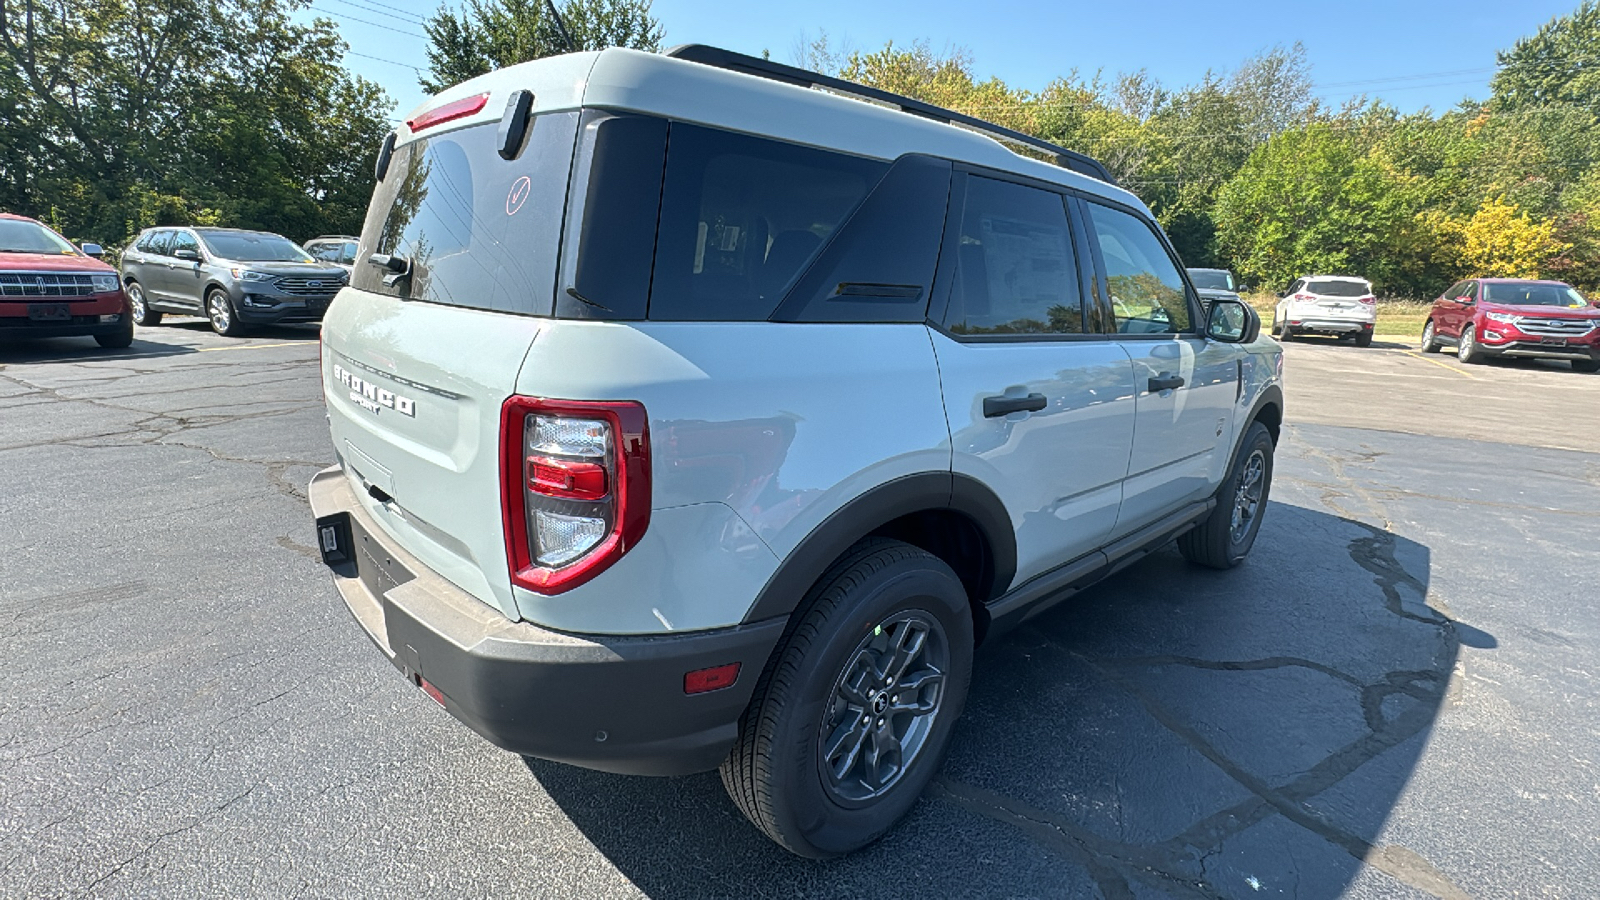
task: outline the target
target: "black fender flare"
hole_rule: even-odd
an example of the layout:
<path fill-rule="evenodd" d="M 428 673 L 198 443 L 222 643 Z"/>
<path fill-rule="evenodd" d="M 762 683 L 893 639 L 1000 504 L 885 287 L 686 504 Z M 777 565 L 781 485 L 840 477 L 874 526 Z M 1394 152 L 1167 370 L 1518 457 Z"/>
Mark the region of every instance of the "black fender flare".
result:
<path fill-rule="evenodd" d="M 1016 571 L 1016 545 L 1013 525 L 1002 501 L 990 488 L 970 476 L 947 471 L 921 473 L 890 479 L 846 503 L 803 538 L 781 562 L 743 618 L 745 624 L 791 615 L 830 565 L 861 539 L 902 516 L 933 510 L 957 512 L 970 520 L 988 543 L 992 562 L 978 596 L 971 598 L 980 605 L 1001 595 L 1009 588 Z"/>

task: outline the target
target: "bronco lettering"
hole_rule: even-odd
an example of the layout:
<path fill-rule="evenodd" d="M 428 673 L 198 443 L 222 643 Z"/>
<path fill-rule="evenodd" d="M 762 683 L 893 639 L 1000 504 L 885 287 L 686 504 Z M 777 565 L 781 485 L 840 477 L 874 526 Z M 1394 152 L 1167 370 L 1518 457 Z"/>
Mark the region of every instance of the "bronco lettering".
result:
<path fill-rule="evenodd" d="M 414 417 L 415 413 L 415 404 L 412 399 L 398 395 L 346 370 L 339 363 L 333 366 L 333 379 L 350 391 L 349 396 L 352 401 L 375 414 L 386 408 L 394 410 L 404 415 Z"/>

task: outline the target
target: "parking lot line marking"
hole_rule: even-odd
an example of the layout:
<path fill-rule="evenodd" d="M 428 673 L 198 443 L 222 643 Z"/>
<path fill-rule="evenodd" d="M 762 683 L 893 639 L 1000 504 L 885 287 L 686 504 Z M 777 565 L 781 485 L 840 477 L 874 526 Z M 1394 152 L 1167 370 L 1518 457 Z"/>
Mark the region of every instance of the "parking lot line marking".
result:
<path fill-rule="evenodd" d="M 196 352 L 213 352 L 231 350 L 263 349 L 287 347 L 304 346 L 310 343 L 309 341 L 286 342 L 267 344 L 221 346 L 216 347 L 198 348 Z"/>
<path fill-rule="evenodd" d="M 1404 354 L 1435 365 L 1462 376 L 1470 378 L 1475 378 L 1476 376 L 1470 373 L 1441 362 L 1429 358 L 1415 351 L 1405 350 Z"/>

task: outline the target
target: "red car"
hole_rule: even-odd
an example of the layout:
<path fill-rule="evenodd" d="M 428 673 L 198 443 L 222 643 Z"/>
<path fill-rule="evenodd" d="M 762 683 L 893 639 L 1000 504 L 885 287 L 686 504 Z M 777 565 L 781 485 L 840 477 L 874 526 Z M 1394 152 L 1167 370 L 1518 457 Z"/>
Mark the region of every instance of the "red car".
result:
<path fill-rule="evenodd" d="M 86 244 L 80 249 L 37 220 L 0 212 L 0 341 L 65 336 L 93 336 L 103 348 L 126 348 L 132 343 L 134 325 L 119 276 L 114 268 L 96 258 L 103 252 L 97 244 Z"/>
<path fill-rule="evenodd" d="M 1444 345 L 1454 346 L 1461 362 L 1474 363 L 1498 356 L 1568 360 L 1575 371 L 1600 373 L 1600 312 L 1572 287 L 1557 281 L 1482 278 L 1463 281 L 1451 286 L 1434 303 L 1422 335 L 1421 350 L 1434 353 Z"/>

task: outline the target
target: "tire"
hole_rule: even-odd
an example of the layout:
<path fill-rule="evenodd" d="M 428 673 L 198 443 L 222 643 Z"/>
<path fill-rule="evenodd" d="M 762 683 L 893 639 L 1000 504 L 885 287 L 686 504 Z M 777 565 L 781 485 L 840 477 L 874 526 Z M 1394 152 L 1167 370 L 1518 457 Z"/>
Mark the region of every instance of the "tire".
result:
<path fill-rule="evenodd" d="M 240 320 L 227 293 L 217 288 L 213 288 L 205 294 L 205 314 L 213 330 L 220 335 L 233 337 L 242 335 L 246 329 Z"/>
<path fill-rule="evenodd" d="M 1593 373 L 1600 372 L 1600 360 L 1571 360 L 1571 366 L 1574 371 L 1584 373 Z"/>
<path fill-rule="evenodd" d="M 1233 568 L 1247 556 L 1258 533 L 1270 492 L 1274 446 L 1270 432 L 1258 421 L 1250 425 L 1230 470 L 1216 494 L 1217 506 L 1198 526 L 1177 539 L 1178 548 L 1184 557 L 1193 563 L 1221 570 Z M 1235 512 L 1240 513 L 1241 519 L 1235 520 Z"/>
<path fill-rule="evenodd" d="M 126 290 L 133 322 L 140 326 L 149 327 L 159 325 L 163 318 L 163 314 L 148 307 L 143 287 L 137 282 L 131 281 L 126 284 Z"/>
<path fill-rule="evenodd" d="M 93 336 L 100 347 L 108 349 L 121 349 L 129 347 L 133 343 L 134 333 L 134 320 L 132 316 L 125 313 L 123 317 L 123 327 L 113 334 L 100 334 Z"/>
<path fill-rule="evenodd" d="M 1373 331 L 1364 330 L 1354 336 L 1354 345 L 1361 348 L 1366 348 L 1371 346 L 1373 338 Z"/>
<path fill-rule="evenodd" d="M 1457 349 L 1458 360 L 1465 364 L 1478 364 L 1484 362 L 1485 358 L 1484 354 L 1479 350 L 1475 340 L 1474 326 L 1468 325 L 1463 328 Z"/>
<path fill-rule="evenodd" d="M 1291 327 L 1285 319 L 1279 326 L 1276 337 L 1281 342 L 1287 342 L 1293 340 L 1295 333 Z"/>
<path fill-rule="evenodd" d="M 1440 345 L 1438 341 L 1434 323 L 1431 319 L 1426 322 L 1422 335 L 1420 346 L 1421 353 L 1433 353 L 1439 351 Z"/>
<path fill-rule="evenodd" d="M 752 700 L 741 719 L 736 743 L 719 770 L 726 790 L 743 814 L 771 839 L 797 855 L 813 858 L 835 857 L 866 846 L 886 833 L 909 811 L 939 768 L 968 693 L 974 640 L 972 615 L 962 583 L 944 562 L 911 544 L 873 537 L 855 546 L 820 578 L 798 610 L 759 680 Z M 893 684 L 900 640 L 911 640 L 917 647 L 898 669 L 918 681 L 915 699 Z M 893 771 L 871 762 L 874 751 Z"/>

